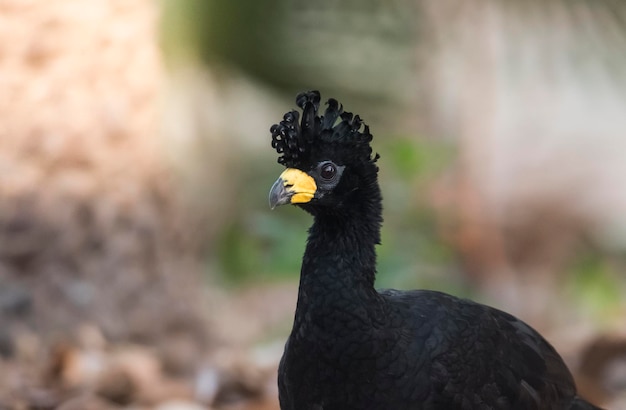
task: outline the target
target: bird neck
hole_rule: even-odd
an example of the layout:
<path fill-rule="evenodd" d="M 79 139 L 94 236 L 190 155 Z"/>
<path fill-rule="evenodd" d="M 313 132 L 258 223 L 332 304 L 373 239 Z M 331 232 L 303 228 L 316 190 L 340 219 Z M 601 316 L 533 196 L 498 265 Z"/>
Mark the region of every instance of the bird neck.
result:
<path fill-rule="evenodd" d="M 323 212 L 315 214 L 314 223 L 310 229 L 302 266 L 300 286 L 301 291 L 307 291 L 309 295 L 315 295 L 318 291 L 326 294 L 337 292 L 343 295 L 347 292 L 358 292 L 362 295 L 374 291 L 374 285 L 376 269 L 376 255 L 375 246 L 380 243 L 380 230 L 382 219 L 381 195 L 378 187 L 375 183 L 369 190 L 353 200 L 343 211 Z"/>

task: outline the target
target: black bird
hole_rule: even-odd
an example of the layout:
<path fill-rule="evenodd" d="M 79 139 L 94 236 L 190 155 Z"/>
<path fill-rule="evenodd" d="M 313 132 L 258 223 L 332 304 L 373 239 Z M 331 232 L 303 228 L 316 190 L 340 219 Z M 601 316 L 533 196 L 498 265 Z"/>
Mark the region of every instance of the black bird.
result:
<path fill-rule="evenodd" d="M 344 111 L 336 100 L 330 99 L 323 115 L 318 115 L 321 95 L 316 90 L 297 95 L 296 103 L 302 110 L 302 119 L 297 111 L 287 112 L 280 123 L 271 127 L 272 145 L 280 155 L 278 162 L 287 167 L 272 187 L 269 197 L 270 207 L 293 203 L 313 215 L 314 222 L 310 229 L 302 266 L 295 319 L 279 368 L 278 382 L 281 410 L 543 409 L 598 409 L 577 396 L 573 378 L 559 354 L 539 333 L 520 320 L 500 310 L 435 291 L 422 290 L 404 291 L 375 289 L 376 257 L 375 247 L 380 241 L 382 199 L 377 177 L 377 155 L 372 155 L 370 130 L 358 116 Z"/>

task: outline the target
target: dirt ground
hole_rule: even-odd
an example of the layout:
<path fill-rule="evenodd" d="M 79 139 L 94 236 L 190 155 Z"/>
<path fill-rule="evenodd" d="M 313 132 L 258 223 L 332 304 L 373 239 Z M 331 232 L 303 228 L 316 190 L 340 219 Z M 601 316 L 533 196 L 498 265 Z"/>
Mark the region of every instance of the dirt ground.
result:
<path fill-rule="evenodd" d="M 234 293 L 208 291 L 206 295 L 214 314 L 211 329 L 216 338 L 212 347 L 199 354 L 188 346 L 188 340 L 169 338 L 169 351 L 161 351 L 150 344 L 110 342 L 95 324 L 85 324 L 76 330 L 77 334 L 72 342 L 58 343 L 42 348 L 37 334 L 22 334 L 16 347 L 17 351 L 14 355 L 0 360 L 0 409 L 191 409 L 262 410 L 279 409 L 277 398 L 276 371 L 283 347 L 285 326 L 291 320 L 297 287 L 293 284 L 257 287 Z M 174 365 L 194 359 L 193 371 L 182 371 Z M 193 354 L 192 358 L 180 357 Z"/>

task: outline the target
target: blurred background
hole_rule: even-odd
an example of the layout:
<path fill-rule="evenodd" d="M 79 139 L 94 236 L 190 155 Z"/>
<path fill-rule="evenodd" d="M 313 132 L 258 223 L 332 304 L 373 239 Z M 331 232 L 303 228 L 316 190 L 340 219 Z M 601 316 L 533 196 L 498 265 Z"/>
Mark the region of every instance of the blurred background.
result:
<path fill-rule="evenodd" d="M 268 209 L 267 192 L 282 169 L 270 144 L 269 127 L 294 107 L 297 91 L 319 88 L 323 99 L 334 97 L 370 124 L 380 161 L 385 223 L 379 254 L 378 287 L 437 289 L 490 304 L 519 316 L 541 332 L 560 351 L 576 377 L 582 395 L 611 409 L 626 408 L 626 96 L 626 4 L 612 0 L 581 1 L 549 0 L 480 0 L 306 1 L 226 2 L 215 0 L 61 0 L 53 2 L 2 0 L 0 4 L 0 409 L 277 409 L 276 368 L 294 315 L 300 264 L 310 218 L 295 208 Z"/>

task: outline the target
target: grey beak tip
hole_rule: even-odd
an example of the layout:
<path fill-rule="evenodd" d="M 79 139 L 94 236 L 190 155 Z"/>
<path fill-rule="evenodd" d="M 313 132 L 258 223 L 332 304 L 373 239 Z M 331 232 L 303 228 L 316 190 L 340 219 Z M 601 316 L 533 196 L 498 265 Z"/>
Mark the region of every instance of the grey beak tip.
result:
<path fill-rule="evenodd" d="M 276 206 L 285 204 L 289 202 L 290 195 L 287 192 L 284 186 L 284 182 L 280 177 L 273 185 L 269 193 L 269 205 L 272 210 L 276 208 Z"/>

